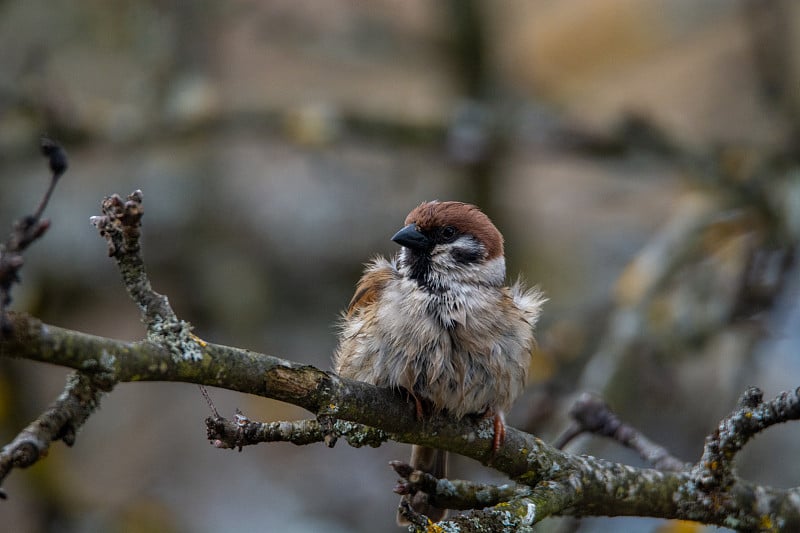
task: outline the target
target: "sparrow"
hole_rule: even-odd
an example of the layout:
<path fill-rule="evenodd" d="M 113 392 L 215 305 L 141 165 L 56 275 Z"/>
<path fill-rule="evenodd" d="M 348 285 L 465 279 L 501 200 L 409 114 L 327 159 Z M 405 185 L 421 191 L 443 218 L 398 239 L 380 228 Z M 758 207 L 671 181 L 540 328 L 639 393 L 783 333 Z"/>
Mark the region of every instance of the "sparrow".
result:
<path fill-rule="evenodd" d="M 520 281 L 507 287 L 503 237 L 488 217 L 477 206 L 455 201 L 433 201 L 420 204 L 407 215 L 404 226 L 391 239 L 402 247 L 393 260 L 378 257 L 368 263 L 341 321 L 338 346 L 334 354 L 334 370 L 339 375 L 383 387 L 402 388 L 414 399 L 418 417 L 423 417 L 426 411 L 444 412 L 459 419 L 469 414 L 494 418 L 493 452 L 501 446 L 505 433 L 504 414 L 525 387 L 534 339 L 533 333 L 544 299 L 539 289 L 526 289 Z M 413 445 L 410 466 L 441 478 L 446 477 L 446 451 Z M 446 510 L 428 504 L 426 494 L 406 495 L 413 509 L 435 522 L 446 516 Z M 398 525 L 408 524 L 398 513 Z"/>

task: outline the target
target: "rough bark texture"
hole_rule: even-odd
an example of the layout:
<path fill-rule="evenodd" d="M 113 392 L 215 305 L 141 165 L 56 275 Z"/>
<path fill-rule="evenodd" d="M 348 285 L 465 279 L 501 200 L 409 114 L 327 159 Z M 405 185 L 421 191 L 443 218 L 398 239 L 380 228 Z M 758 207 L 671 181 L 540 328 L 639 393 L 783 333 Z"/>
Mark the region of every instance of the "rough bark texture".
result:
<path fill-rule="evenodd" d="M 77 401 L 86 417 L 97 402 L 93 392 L 101 382 L 105 390 L 118 382 L 143 381 L 176 381 L 220 387 L 285 401 L 300 406 L 325 419 L 337 418 L 382 430 L 390 440 L 442 448 L 488 464 L 531 490 L 505 494 L 511 498 L 487 510 L 450 520 L 465 531 L 481 531 L 493 524 L 509 529 L 526 528 L 552 514 L 579 516 L 616 516 L 629 515 L 689 519 L 745 530 L 791 530 L 800 524 L 800 494 L 797 489 L 779 490 L 752 485 L 732 477 L 729 484 L 709 485 L 698 473 L 709 466 L 701 462 L 691 470 L 671 471 L 636 468 L 587 456 L 574 456 L 552 447 L 533 436 L 509 427 L 503 447 L 492 455 L 492 421 L 465 419 L 460 422 L 437 415 L 423 424 L 417 420 L 414 406 L 399 393 L 340 378 L 317 368 L 250 351 L 203 342 L 200 361 L 173 357 L 171 351 L 149 341 L 132 343 L 102 338 L 45 324 L 23 315 L 11 315 L 12 336 L 3 341 L 1 354 L 72 367 L 80 372 L 76 389 L 87 391 L 88 399 Z M 456 507 L 469 507 L 479 502 L 473 487 L 452 485 L 443 480 L 431 498 Z M 798 416 L 798 391 L 761 405 L 759 413 L 781 413 L 790 420 Z M 281 440 L 312 442 L 324 439 L 330 429 L 309 427 L 310 432 L 300 439 L 292 428 L 273 428 L 273 436 Z M 4 448 L 0 462 L 23 453 L 19 438 Z M 741 420 L 740 409 L 756 412 L 753 402 L 737 408 L 730 420 Z M 463 504 L 455 506 L 453 490 L 465 492 Z M 725 436 L 729 425 L 734 432 L 736 424 L 723 421 L 719 433 Z M 50 440 L 64 437 L 62 428 L 48 432 Z M 56 422 L 56 427 L 68 427 L 75 422 Z M 766 418 L 760 414 L 744 419 Z M 85 398 L 82 392 L 76 392 L 76 398 Z M 376 445 L 382 436 L 369 442 Z"/>
<path fill-rule="evenodd" d="M 77 431 L 98 405 L 101 395 L 119 382 L 172 381 L 219 387 L 293 403 L 311 412 L 316 419 L 260 424 L 237 412 L 233 423 L 216 415 L 207 420 L 209 440 L 218 448 L 239 448 L 260 442 L 287 441 L 300 445 L 321 441 L 332 447 L 339 436 L 355 446 L 376 445 L 388 440 L 437 448 L 467 456 L 508 475 L 518 486 L 484 486 L 465 481 L 437 479 L 398 462 L 393 465 L 402 479 L 396 490 L 402 494 L 424 491 L 435 508 L 484 509 L 448 519 L 447 527 L 460 531 L 526 531 L 548 516 L 642 516 L 686 519 L 748 531 L 794 531 L 800 529 L 800 489 L 774 489 L 745 482 L 734 473 L 734 458 L 751 437 L 772 425 L 800 418 L 800 388 L 764 403 L 760 390 L 748 388 L 735 408 L 706 440 L 703 457 L 695 465 L 685 465 L 633 428 L 623 423 L 604 403 L 582 398 L 571 412 L 576 424 L 559 440 L 563 443 L 583 431 L 604 435 L 636 450 L 657 468 L 636 468 L 600 459 L 566 453 L 529 434 L 508 427 L 501 447 L 493 452 L 494 428 L 491 420 L 480 416 L 456 420 L 439 413 L 420 422 L 415 406 L 399 392 L 345 379 L 314 367 L 255 352 L 205 342 L 192 334 L 190 325 L 176 317 L 166 297 L 153 291 L 146 273 L 139 245 L 143 195 L 137 190 L 124 201 L 116 194 L 102 201 L 103 214 L 91 219 L 109 243 L 109 253 L 116 261 L 129 295 L 140 308 L 147 331 L 147 341 L 123 342 L 48 325 L 26 315 L 2 313 L 4 335 L 0 336 L 0 356 L 30 359 L 75 369 L 62 394 L 47 410 L 0 451 L 0 482 L 16 467 L 28 467 L 44 455 L 54 439 L 73 444 Z M 427 518 L 402 505 L 400 511 L 418 531 L 444 527 L 428 523 Z M 10 281 L 21 264 L 6 270 Z"/>

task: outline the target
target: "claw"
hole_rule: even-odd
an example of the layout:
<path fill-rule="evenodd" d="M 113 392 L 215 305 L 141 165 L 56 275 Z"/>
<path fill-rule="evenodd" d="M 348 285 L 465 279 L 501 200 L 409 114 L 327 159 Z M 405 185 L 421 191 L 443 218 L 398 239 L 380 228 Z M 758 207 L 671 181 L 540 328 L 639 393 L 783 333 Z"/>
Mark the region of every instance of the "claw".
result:
<path fill-rule="evenodd" d="M 394 486 L 393 490 L 396 494 L 403 495 L 411 494 L 411 486 L 408 482 L 404 482 L 400 481 Z"/>
<path fill-rule="evenodd" d="M 424 420 L 425 416 L 425 410 L 424 405 L 422 401 L 413 391 L 406 389 L 406 392 L 411 399 L 412 397 L 415 403 L 416 417 L 418 421 Z"/>
<path fill-rule="evenodd" d="M 389 462 L 389 464 L 395 471 L 398 475 L 404 478 L 408 478 L 414 469 L 410 465 L 406 463 L 401 461 L 394 460 Z"/>

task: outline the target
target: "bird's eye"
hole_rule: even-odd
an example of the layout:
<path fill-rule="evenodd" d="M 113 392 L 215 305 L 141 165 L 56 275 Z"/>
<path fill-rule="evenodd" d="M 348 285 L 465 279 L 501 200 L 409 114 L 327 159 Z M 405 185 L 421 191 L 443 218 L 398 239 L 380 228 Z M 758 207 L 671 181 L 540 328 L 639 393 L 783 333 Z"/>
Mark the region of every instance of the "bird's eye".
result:
<path fill-rule="evenodd" d="M 456 233 L 457 233 L 455 228 L 451 226 L 445 226 L 441 231 L 441 236 L 445 241 L 449 241 L 453 239 L 456 235 Z"/>

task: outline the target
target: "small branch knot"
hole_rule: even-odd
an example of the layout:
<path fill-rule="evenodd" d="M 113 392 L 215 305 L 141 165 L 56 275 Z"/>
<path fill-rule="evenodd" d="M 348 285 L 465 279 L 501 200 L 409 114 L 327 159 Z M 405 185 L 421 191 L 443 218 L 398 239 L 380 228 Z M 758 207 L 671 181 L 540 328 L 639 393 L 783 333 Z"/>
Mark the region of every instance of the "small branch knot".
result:
<path fill-rule="evenodd" d="M 143 214 L 143 195 L 140 189 L 129 194 L 125 202 L 117 193 L 105 198 L 101 205 L 102 216 L 96 216 L 90 217 L 90 221 L 99 231 L 101 235 L 108 241 L 110 257 L 116 257 L 120 255 L 137 252 L 139 248 L 140 227 Z"/>
<path fill-rule="evenodd" d="M 42 155 L 48 158 L 49 167 L 53 174 L 53 179 L 56 180 L 60 178 L 66 171 L 68 167 L 68 159 L 65 151 L 57 142 L 47 137 L 42 137 L 40 141 L 40 147 Z"/>
<path fill-rule="evenodd" d="M 31 440 L 27 440 L 18 443 L 13 450 L 11 456 L 14 466 L 21 468 L 24 468 L 32 465 L 41 457 L 40 448 L 36 443 Z"/>
<path fill-rule="evenodd" d="M 339 434 L 335 427 L 334 428 L 336 420 L 329 415 L 324 415 L 322 414 L 317 416 L 317 420 L 323 433 L 324 437 L 323 441 L 326 447 L 333 448 L 338 440 Z"/>
<path fill-rule="evenodd" d="M 738 401 L 738 405 L 743 408 L 754 408 L 759 406 L 763 401 L 763 391 L 757 387 L 751 386 L 746 389 Z"/>

